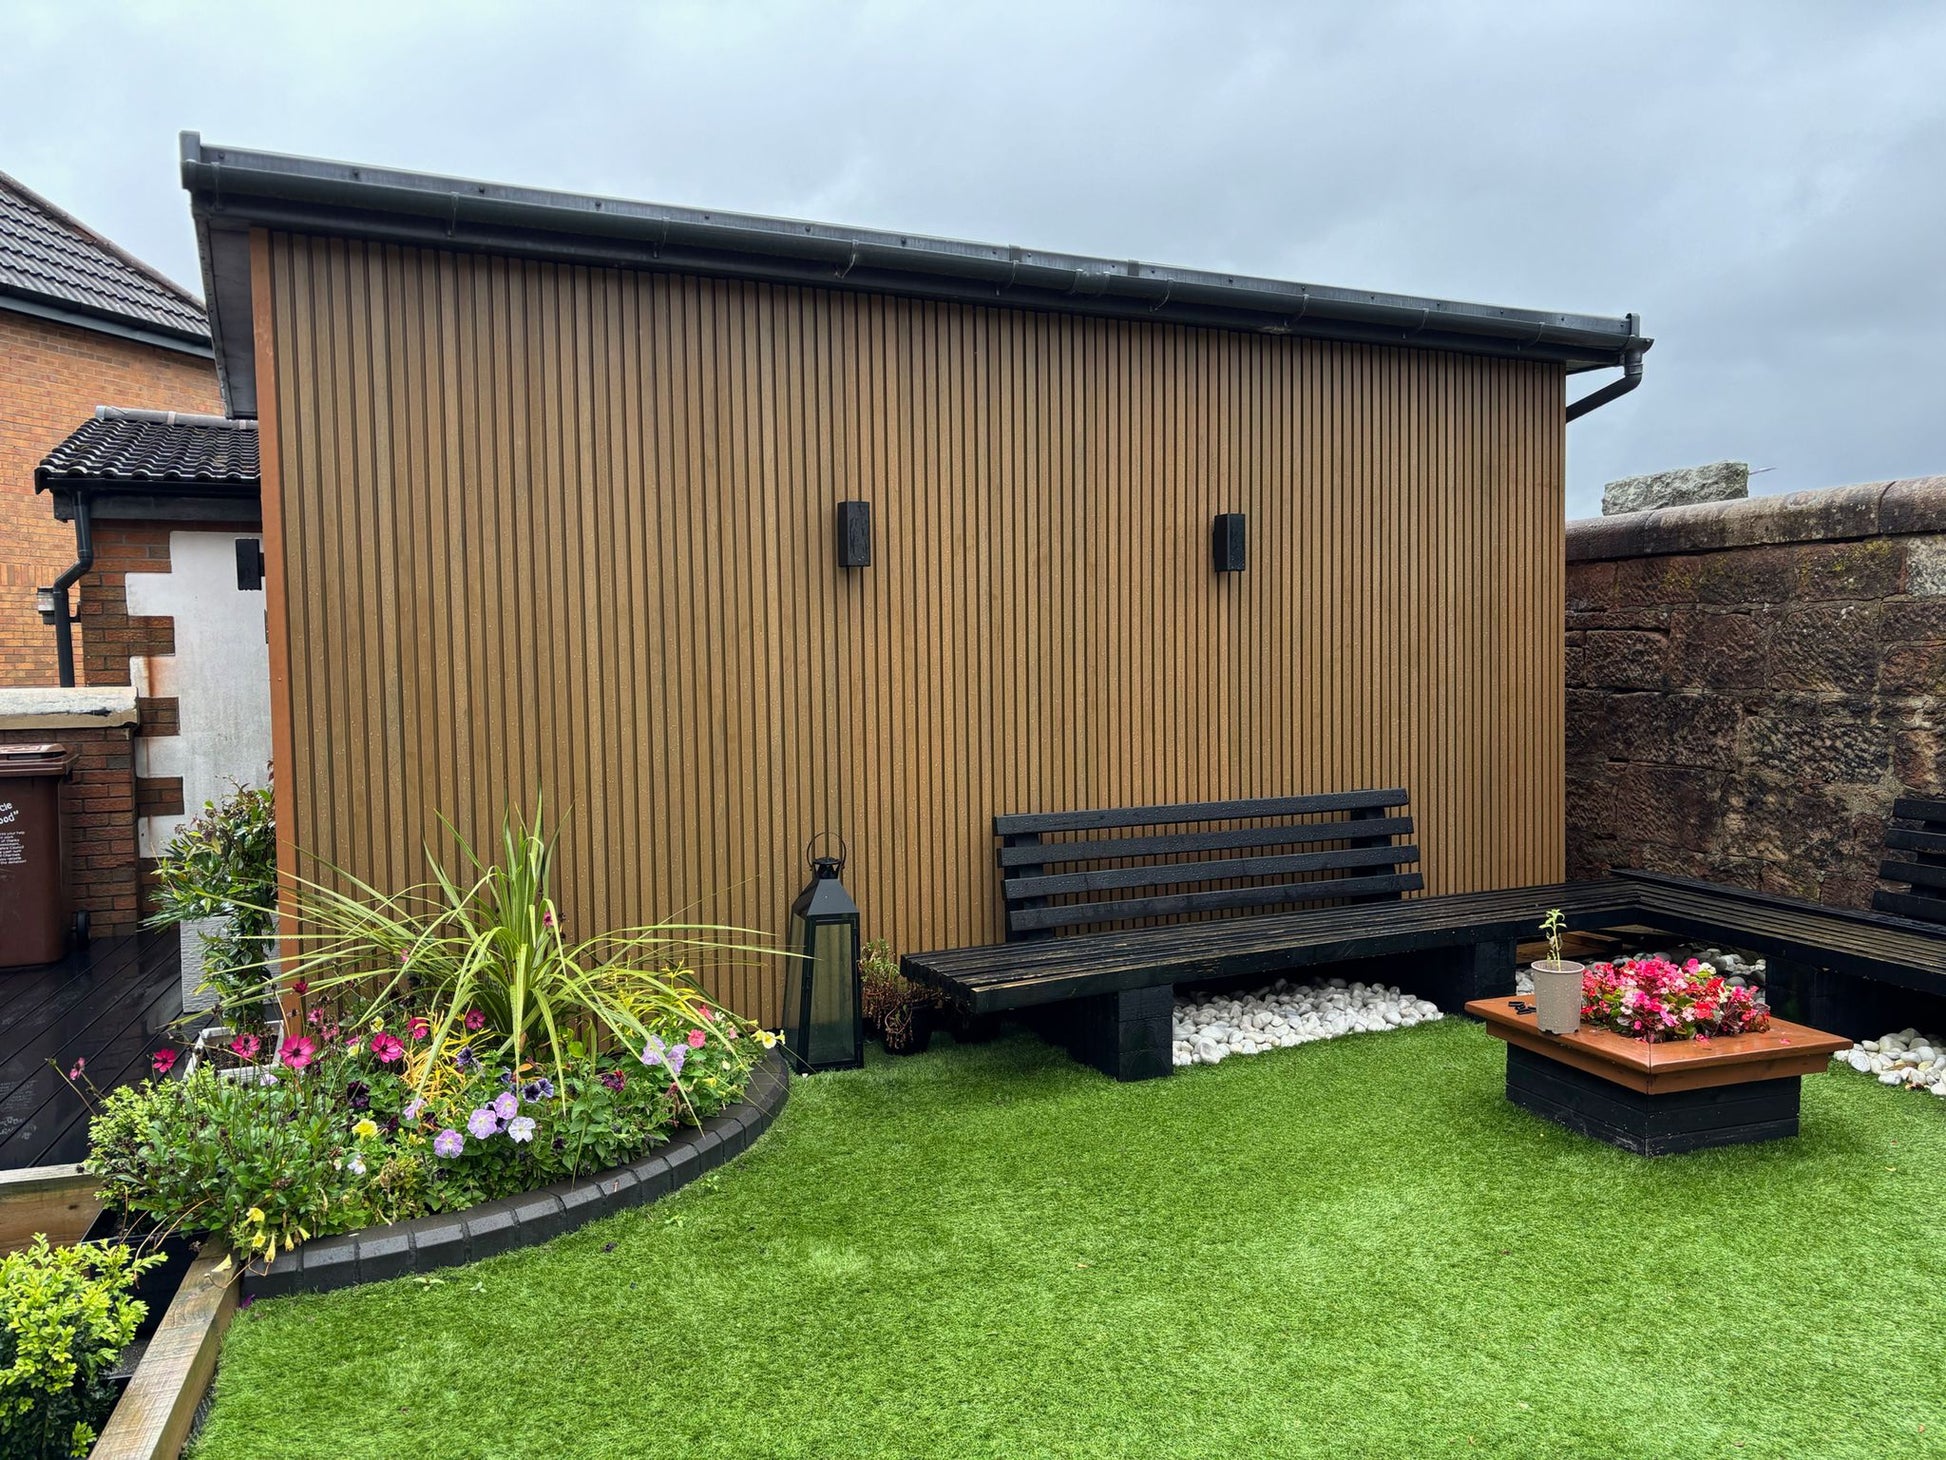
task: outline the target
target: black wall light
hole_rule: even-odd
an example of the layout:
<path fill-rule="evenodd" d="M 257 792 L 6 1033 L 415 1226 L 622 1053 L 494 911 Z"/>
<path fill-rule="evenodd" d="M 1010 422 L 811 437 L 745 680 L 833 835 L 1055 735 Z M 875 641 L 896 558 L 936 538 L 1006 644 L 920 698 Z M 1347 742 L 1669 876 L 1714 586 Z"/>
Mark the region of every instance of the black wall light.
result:
<path fill-rule="evenodd" d="M 839 567 L 855 568 L 871 566 L 872 560 L 871 504 L 865 501 L 842 501 L 837 504 L 837 534 Z"/>
<path fill-rule="evenodd" d="M 1212 554 L 1214 570 L 1220 573 L 1245 571 L 1247 555 L 1246 518 L 1243 513 L 1221 513 L 1214 517 L 1212 535 Z"/>

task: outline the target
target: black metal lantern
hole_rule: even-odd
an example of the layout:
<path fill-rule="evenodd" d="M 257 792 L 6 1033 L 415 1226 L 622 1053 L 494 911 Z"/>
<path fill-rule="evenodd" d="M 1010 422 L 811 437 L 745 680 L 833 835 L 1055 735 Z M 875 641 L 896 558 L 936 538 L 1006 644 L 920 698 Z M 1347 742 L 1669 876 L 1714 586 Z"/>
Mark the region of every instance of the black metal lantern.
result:
<path fill-rule="evenodd" d="M 795 1067 L 811 1071 L 863 1066 L 863 1034 L 859 964 L 860 926 L 858 909 L 839 879 L 847 855 L 841 839 L 837 856 L 816 853 L 819 839 L 831 840 L 822 833 L 807 848 L 814 877 L 791 907 L 787 947 L 796 956 L 787 966 L 784 1006 L 784 1043 Z"/>

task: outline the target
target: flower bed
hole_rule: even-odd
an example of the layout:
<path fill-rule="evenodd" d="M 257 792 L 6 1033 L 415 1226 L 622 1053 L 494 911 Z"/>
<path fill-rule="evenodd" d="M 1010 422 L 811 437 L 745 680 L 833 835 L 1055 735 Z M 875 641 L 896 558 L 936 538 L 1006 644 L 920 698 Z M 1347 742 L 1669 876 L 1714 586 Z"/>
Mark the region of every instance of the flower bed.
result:
<path fill-rule="evenodd" d="M 204 1065 L 183 1079 L 150 1081 L 109 1093 L 93 1125 L 89 1169 L 100 1178 L 105 1202 L 172 1227 L 218 1235 L 240 1254 L 272 1260 L 297 1242 L 372 1225 L 457 1210 L 617 1167 L 667 1142 L 678 1127 L 698 1125 L 741 1098 L 767 1038 L 697 996 L 688 1019 L 662 1020 L 633 1057 L 568 1050 L 557 1064 L 497 1058 L 485 1018 L 469 1010 L 464 1035 L 435 1049 L 428 1018 L 376 1016 L 349 1031 L 313 1008 L 303 1034 L 284 1041 L 277 1068 L 260 1083 L 235 1081 Z"/>
<path fill-rule="evenodd" d="M 1750 988 L 1734 985 L 1708 965 L 1692 958 L 1679 966 L 1661 957 L 1591 964 L 1583 974 L 1583 1022 L 1650 1043 L 1762 1032 L 1770 1027 L 1769 1009 Z"/>

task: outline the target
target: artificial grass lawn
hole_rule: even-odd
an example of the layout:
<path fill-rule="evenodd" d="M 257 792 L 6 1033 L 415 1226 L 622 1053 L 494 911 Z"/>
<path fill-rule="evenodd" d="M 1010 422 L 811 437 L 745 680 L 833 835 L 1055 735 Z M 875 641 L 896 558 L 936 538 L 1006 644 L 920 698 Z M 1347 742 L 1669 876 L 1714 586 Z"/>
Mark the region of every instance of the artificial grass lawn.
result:
<path fill-rule="evenodd" d="M 1946 1104 L 1840 1071 L 1804 1081 L 1804 1136 L 1789 1142 L 1646 1161 L 1572 1135 L 1504 1103 L 1501 1046 L 1470 1022 L 1456 1020 L 1194 1068 L 1165 1081 L 1118 1086 L 1024 1036 L 797 1082 L 779 1124 L 733 1167 L 669 1200 L 424 1285 L 417 1279 L 254 1306 L 231 1329 L 198 1457 L 521 1457 L 1178 1455 L 1841 1456 L 1946 1451 Z"/>

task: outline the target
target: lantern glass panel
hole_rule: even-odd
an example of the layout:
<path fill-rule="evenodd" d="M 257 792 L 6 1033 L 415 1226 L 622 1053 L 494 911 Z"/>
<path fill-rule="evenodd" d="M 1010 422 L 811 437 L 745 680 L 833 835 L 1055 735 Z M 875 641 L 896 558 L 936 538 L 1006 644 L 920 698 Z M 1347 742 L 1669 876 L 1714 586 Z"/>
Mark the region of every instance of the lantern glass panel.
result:
<path fill-rule="evenodd" d="M 856 927 L 849 921 L 813 924 L 811 949 L 813 969 L 809 1056 L 812 1065 L 848 1063 L 855 1059 L 855 1027 L 857 1016 L 853 971 L 856 958 Z"/>
<path fill-rule="evenodd" d="M 805 990 L 807 969 L 798 959 L 792 958 L 785 961 L 783 1013 L 783 1027 L 787 1040 L 794 1048 L 804 1021 Z M 805 921 L 801 912 L 794 908 L 790 914 L 785 948 L 792 953 L 800 953 L 806 950 Z"/>

